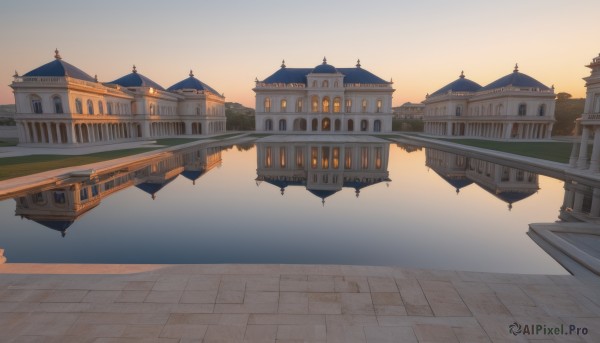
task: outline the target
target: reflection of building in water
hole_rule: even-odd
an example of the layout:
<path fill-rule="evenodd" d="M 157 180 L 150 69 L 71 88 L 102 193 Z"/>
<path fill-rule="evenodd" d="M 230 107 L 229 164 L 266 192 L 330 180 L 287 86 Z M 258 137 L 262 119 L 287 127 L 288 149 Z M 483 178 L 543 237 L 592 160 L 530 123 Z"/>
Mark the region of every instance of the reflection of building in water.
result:
<path fill-rule="evenodd" d="M 560 214 L 559 218 L 564 221 L 575 221 L 596 222 L 600 222 L 600 185 L 591 185 L 572 180 L 566 180 L 564 185 L 565 193 L 563 203 L 560 209 Z"/>
<path fill-rule="evenodd" d="M 499 199 L 507 203 L 510 210 L 513 204 L 530 196 L 537 192 L 539 188 L 538 175 L 531 172 L 514 168 L 504 166 L 494 163 L 474 158 L 471 158 L 428 148 L 426 151 L 426 164 L 445 180 L 453 186 L 458 194 L 460 189 L 474 183 Z"/>
<path fill-rule="evenodd" d="M 221 163 L 221 147 L 195 147 L 186 149 L 166 157 L 155 159 L 143 164 L 134 164 L 116 171 L 111 171 L 88 178 L 77 177 L 66 181 L 59 187 L 41 190 L 16 197 L 16 209 L 15 214 L 34 221 L 42 225 L 65 234 L 67 229 L 82 215 L 99 205 L 103 199 L 121 190 L 135 185 L 139 189 L 151 195 L 154 200 L 156 193 L 170 183 L 180 174 L 194 182 L 207 172 Z"/>
<path fill-rule="evenodd" d="M 385 181 L 389 181 L 388 165 L 389 143 L 315 143 L 299 142 L 294 143 L 286 142 L 263 142 L 257 144 L 257 185 L 264 181 L 280 188 L 282 196 L 287 186 L 304 186 L 309 192 L 322 199 L 323 205 L 326 198 L 346 187 L 355 189 L 356 196 L 358 197 L 362 188 Z"/>

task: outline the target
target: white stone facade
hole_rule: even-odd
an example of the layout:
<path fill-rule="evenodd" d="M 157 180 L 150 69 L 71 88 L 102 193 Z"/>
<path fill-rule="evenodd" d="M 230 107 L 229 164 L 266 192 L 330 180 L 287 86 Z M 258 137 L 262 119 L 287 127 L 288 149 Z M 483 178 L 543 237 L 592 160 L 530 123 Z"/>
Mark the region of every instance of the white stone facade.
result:
<path fill-rule="evenodd" d="M 537 140 L 550 138 L 554 122 L 555 100 L 554 88 L 548 88 L 534 79 L 518 72 L 518 66 L 512 73 L 484 87 L 466 79 L 462 73 L 459 79 L 425 98 L 424 131 L 428 135 L 440 136 L 481 138 L 499 140 Z"/>
<path fill-rule="evenodd" d="M 287 68 L 283 63 L 281 69 L 265 80 L 256 82 L 254 90 L 256 94 L 256 132 L 291 132 L 298 133 L 303 132 L 318 133 L 353 132 L 357 133 L 392 132 L 392 83 L 383 80 L 361 68 L 360 63 L 354 68 L 335 68 L 327 64 L 325 58 L 323 64 L 313 68 Z"/>
<path fill-rule="evenodd" d="M 580 143 L 574 145 L 570 161 L 571 166 L 596 173 L 600 171 L 600 55 L 595 57 L 588 66 L 591 70 L 591 75 L 583 79 L 586 81 L 586 100 L 582 117 L 577 119 L 577 125 L 581 132 L 581 138 Z M 591 154 L 588 154 L 590 140 L 593 142 Z"/>
<path fill-rule="evenodd" d="M 15 73 L 14 80 L 11 85 L 14 91 L 16 110 L 15 120 L 17 125 L 20 145 L 35 146 L 39 145 L 64 147 L 114 143 L 184 135 L 211 134 L 226 131 L 224 96 L 206 89 L 184 88 L 165 90 L 140 74 L 148 83 L 124 86 L 116 84 L 98 82 L 81 71 L 62 61 L 57 51 L 54 61 L 22 76 Z M 72 68 L 79 73 L 71 76 L 66 68 Z M 63 68 L 59 64 L 66 65 L 64 73 L 57 69 Z M 130 75 L 138 74 L 135 68 Z M 194 79 L 191 71 L 189 78 Z"/>

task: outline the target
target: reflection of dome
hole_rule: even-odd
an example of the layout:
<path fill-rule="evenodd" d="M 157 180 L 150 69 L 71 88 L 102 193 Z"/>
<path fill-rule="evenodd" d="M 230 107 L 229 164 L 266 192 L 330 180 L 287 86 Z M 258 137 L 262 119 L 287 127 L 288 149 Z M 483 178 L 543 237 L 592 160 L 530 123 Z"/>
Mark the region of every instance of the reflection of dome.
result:
<path fill-rule="evenodd" d="M 159 191 L 172 181 L 177 178 L 178 175 L 175 176 L 169 179 L 164 180 L 164 181 L 159 183 L 157 182 L 144 182 L 136 185 L 137 188 L 151 195 L 153 199 L 156 197 L 156 193 Z"/>
<path fill-rule="evenodd" d="M 333 66 L 328 64 L 326 58 L 323 58 L 323 63 L 315 67 L 312 71 L 312 73 L 330 74 L 334 74 L 337 73 L 337 69 Z"/>
<path fill-rule="evenodd" d="M 180 174 L 191 181 L 194 181 L 201 177 L 203 174 L 204 176 L 205 170 L 203 169 L 199 171 L 185 170 Z"/>
<path fill-rule="evenodd" d="M 534 88 L 538 88 L 542 90 L 549 90 L 549 88 L 533 78 L 525 74 L 519 72 L 517 66 L 515 66 L 515 70 L 511 73 L 485 86 L 480 90 L 487 90 L 500 88 L 510 86 L 517 87 Z"/>
<path fill-rule="evenodd" d="M 479 84 L 466 78 L 462 72 L 459 78 L 431 94 L 431 96 L 446 94 L 450 91 L 455 92 L 475 92 L 483 88 Z"/>
<path fill-rule="evenodd" d="M 164 90 L 164 88 L 145 76 L 138 73 L 134 66 L 132 73 L 126 75 L 109 83 L 111 84 L 115 84 L 119 85 L 123 87 L 151 87 L 160 90 Z"/>
<path fill-rule="evenodd" d="M 189 89 L 203 91 L 208 91 L 216 95 L 220 95 L 220 93 L 213 88 L 209 86 L 201 81 L 195 78 L 191 70 L 189 76 L 189 77 L 175 84 L 168 88 L 168 91 L 173 91 Z"/>
<path fill-rule="evenodd" d="M 437 174 L 448 183 L 454 187 L 456 189 L 457 193 L 463 188 L 468 186 L 472 184 L 474 182 L 473 181 L 464 176 L 456 177 L 451 177 L 440 173 L 434 169 L 433 169 L 436 174 Z"/>
<path fill-rule="evenodd" d="M 62 60 L 57 49 L 55 52 L 55 60 L 39 67 L 23 75 L 23 76 L 27 77 L 31 76 L 33 77 L 37 76 L 44 77 L 64 77 L 66 76 L 74 78 L 91 82 L 96 82 L 95 78 L 92 77 L 83 71 L 76 67 Z"/>
<path fill-rule="evenodd" d="M 53 230 L 59 231 L 63 237 L 66 235 L 66 231 L 74 222 L 75 221 L 63 220 L 32 220 L 44 226 Z"/>

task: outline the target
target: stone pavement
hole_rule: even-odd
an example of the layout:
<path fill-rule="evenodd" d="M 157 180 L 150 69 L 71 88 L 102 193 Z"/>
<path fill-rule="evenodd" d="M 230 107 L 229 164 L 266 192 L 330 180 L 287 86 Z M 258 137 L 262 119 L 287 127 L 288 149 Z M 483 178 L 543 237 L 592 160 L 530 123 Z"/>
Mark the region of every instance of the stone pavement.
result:
<path fill-rule="evenodd" d="M 424 270 L 382 267 L 308 265 L 136 265 L 16 264 L 8 263 L 0 266 L 0 342 L 514 342 L 600 342 L 600 283 L 596 280 L 579 280 L 572 276 L 526 275 Z M 514 324 L 537 324 L 549 327 L 575 325 L 588 330 L 587 335 L 556 336 L 552 335 L 516 336 L 509 333 L 509 325 Z"/>

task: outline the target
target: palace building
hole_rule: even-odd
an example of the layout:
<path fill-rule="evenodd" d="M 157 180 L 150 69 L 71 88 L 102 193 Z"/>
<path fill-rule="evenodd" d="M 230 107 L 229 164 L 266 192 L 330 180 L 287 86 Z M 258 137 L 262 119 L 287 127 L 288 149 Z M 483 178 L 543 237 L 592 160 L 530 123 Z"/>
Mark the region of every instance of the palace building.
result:
<path fill-rule="evenodd" d="M 280 69 L 262 81 L 256 80 L 254 91 L 256 95 L 256 132 L 303 132 L 307 131 L 312 133 L 357 132 L 371 133 L 376 132 L 392 132 L 392 82 L 386 81 L 362 68 L 359 60 L 354 68 L 337 68 L 329 64 L 324 57 L 322 64 L 312 68 L 288 68 L 283 61 Z"/>
<path fill-rule="evenodd" d="M 502 140 L 526 140 L 549 139 L 554 122 L 555 96 L 554 87 L 548 87 L 531 77 L 520 72 L 516 64 L 513 72 L 483 87 L 479 84 L 466 78 L 462 71 L 459 78 L 431 94 L 426 95 L 424 119 L 424 132 L 428 135 L 458 137 L 472 137 Z"/>
<path fill-rule="evenodd" d="M 189 77 L 166 89 L 137 71 L 134 65 L 132 72 L 111 82 L 100 83 L 97 78 L 64 61 L 56 50 L 54 60 L 34 69 L 20 77 L 16 71 L 11 86 L 15 95 L 16 111 L 15 120 L 17 124 L 20 145 L 69 146 L 92 145 L 151 139 L 174 136 L 209 134 L 224 132 L 226 121 L 224 105 L 225 99 L 219 92 L 197 79 L 190 70 Z"/>
<path fill-rule="evenodd" d="M 587 67 L 591 69 L 591 75 L 585 78 L 587 91 L 586 92 L 586 99 L 582 116 L 576 120 L 578 130 L 581 130 L 581 138 L 580 143 L 575 144 L 573 148 L 570 160 L 570 166 L 596 173 L 600 171 L 600 53 Z M 591 153 L 588 153 L 590 139 L 593 143 Z"/>

